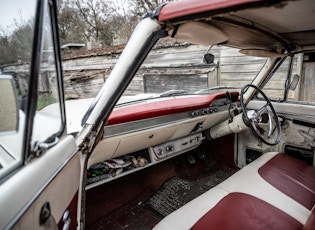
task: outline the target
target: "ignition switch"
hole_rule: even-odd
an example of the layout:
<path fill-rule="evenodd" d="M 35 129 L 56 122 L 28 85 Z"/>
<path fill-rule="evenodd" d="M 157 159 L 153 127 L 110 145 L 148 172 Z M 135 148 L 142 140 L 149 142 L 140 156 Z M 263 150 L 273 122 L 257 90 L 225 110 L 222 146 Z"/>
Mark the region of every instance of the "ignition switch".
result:
<path fill-rule="evenodd" d="M 198 130 L 204 128 L 202 127 L 203 123 L 203 120 L 202 122 L 198 122 L 191 132 L 192 133 L 198 131 Z"/>

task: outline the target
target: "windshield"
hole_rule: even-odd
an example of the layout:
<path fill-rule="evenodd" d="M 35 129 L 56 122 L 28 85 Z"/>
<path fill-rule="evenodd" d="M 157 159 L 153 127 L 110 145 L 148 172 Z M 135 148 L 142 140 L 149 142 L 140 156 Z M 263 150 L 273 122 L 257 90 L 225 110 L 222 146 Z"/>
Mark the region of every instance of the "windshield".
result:
<path fill-rule="evenodd" d="M 241 54 L 238 49 L 224 47 L 222 46 L 213 46 L 209 52 L 209 47 L 184 43 L 177 43 L 167 38 L 159 42 L 149 54 L 145 61 L 129 85 L 118 104 L 152 98 L 156 98 L 183 95 L 210 94 L 229 91 L 239 91 L 246 83 L 251 83 L 262 67 L 266 63 L 266 58 L 256 57 L 251 57 Z M 204 63 L 204 55 L 207 51 L 214 55 L 214 60 L 211 64 Z"/>

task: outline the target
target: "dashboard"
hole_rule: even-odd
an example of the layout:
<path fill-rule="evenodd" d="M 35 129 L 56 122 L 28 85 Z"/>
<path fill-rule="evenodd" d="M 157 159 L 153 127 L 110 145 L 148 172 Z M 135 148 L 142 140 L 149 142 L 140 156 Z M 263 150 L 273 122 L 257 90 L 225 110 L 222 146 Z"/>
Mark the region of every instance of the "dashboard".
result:
<path fill-rule="evenodd" d="M 88 167 L 101 162 L 112 159 L 117 158 L 143 150 L 147 151 L 147 157 L 151 165 L 191 150 L 199 146 L 204 138 L 203 131 L 208 129 L 224 121 L 228 120 L 232 113 L 239 107 L 238 96 L 238 92 L 230 92 L 228 97 L 226 93 L 219 93 L 211 95 L 200 95 L 180 96 L 141 101 L 135 104 L 130 104 L 118 107 L 112 112 L 108 121 L 103 128 L 103 138 L 98 142 L 89 159 L 88 163 Z"/>
<path fill-rule="evenodd" d="M 227 97 L 226 93 L 221 93 L 210 95 L 199 95 L 164 98 L 157 100 L 146 100 L 139 103 L 119 107 L 114 110 L 103 129 L 103 138 L 96 146 L 89 160 L 89 165 L 105 160 L 127 154 L 157 145 L 201 132 L 212 127 L 228 118 L 231 111 L 237 107 L 238 97 L 238 92 L 230 92 L 231 98 L 231 102 Z"/>

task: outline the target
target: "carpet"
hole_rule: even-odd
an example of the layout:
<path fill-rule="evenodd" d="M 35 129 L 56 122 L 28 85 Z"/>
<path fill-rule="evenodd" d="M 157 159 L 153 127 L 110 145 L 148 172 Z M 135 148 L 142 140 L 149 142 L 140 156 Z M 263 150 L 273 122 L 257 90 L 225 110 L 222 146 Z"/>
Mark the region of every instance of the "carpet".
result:
<path fill-rule="evenodd" d="M 164 217 L 181 207 L 198 196 L 202 194 L 223 181 L 236 172 L 239 169 L 232 168 L 228 166 L 224 166 L 205 176 L 193 181 L 184 179 L 179 177 L 173 177 L 163 183 L 153 196 L 146 200 L 145 204 L 153 209 Z"/>
<path fill-rule="evenodd" d="M 201 186 L 201 184 L 196 182 L 187 180 L 177 177 L 172 177 L 163 184 L 154 195 L 149 198 L 145 203 L 147 205 L 156 211 L 163 216 L 167 216 L 169 214 L 203 193 L 209 189 L 205 186 Z"/>
<path fill-rule="evenodd" d="M 100 218 L 96 221 L 87 225 L 85 229 L 102 230 L 120 230 L 124 229 L 139 230 L 148 230 L 153 228 L 161 219 L 203 193 L 207 191 L 221 182 L 237 171 L 237 169 L 228 166 L 224 166 L 216 169 L 216 170 L 194 180 L 189 180 L 176 176 L 167 180 L 160 186 L 158 190 L 154 192 L 151 188 L 146 188 L 140 195 L 123 206 Z"/>
<path fill-rule="evenodd" d="M 150 189 L 146 189 L 141 195 L 131 202 L 124 206 L 115 210 L 102 218 L 98 219 L 95 223 L 89 224 L 86 228 L 87 230 L 91 229 L 92 230 L 120 230 L 124 229 L 135 230 L 149 230 L 153 228 L 163 217 L 157 213 L 153 210 L 144 204 L 145 200 L 150 197 L 152 193 Z"/>
<path fill-rule="evenodd" d="M 196 180 L 196 183 L 200 184 L 209 188 L 209 189 L 217 185 L 229 177 L 233 174 L 238 171 L 238 170 L 239 169 L 224 165 L 212 173 L 206 176 L 200 178 Z"/>

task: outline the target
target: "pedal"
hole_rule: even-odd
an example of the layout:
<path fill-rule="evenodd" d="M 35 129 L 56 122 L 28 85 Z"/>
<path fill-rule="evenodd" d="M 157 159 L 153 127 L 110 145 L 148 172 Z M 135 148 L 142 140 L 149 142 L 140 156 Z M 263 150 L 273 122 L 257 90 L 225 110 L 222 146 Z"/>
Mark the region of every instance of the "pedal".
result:
<path fill-rule="evenodd" d="M 207 172 L 210 170 L 210 167 L 208 159 L 205 154 L 204 151 L 197 151 L 197 155 L 199 159 L 200 160 L 202 161 L 204 170 Z"/>
<path fill-rule="evenodd" d="M 205 153 L 201 151 L 197 151 L 197 155 L 200 160 L 202 160 L 206 158 L 205 154 L 203 154 Z"/>
<path fill-rule="evenodd" d="M 191 163 L 191 165 L 196 163 L 196 161 L 194 157 L 190 154 L 187 155 L 187 159 L 189 163 L 190 165 Z"/>

